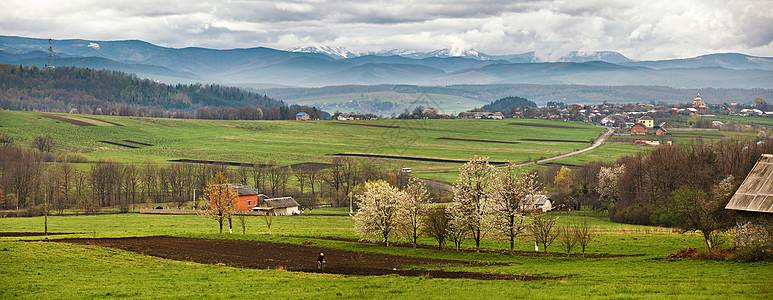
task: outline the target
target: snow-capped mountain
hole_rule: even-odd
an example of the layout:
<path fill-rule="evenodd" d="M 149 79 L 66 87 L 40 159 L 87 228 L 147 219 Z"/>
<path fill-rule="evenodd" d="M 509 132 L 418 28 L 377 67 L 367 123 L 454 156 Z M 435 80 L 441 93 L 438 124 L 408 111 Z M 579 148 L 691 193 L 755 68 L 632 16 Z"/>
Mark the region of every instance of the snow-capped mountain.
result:
<path fill-rule="evenodd" d="M 631 60 L 626 57 L 618 52 L 608 51 L 586 52 L 577 51 L 573 51 L 568 54 L 558 59 L 558 62 L 574 62 L 579 63 L 593 61 L 603 61 L 616 64 L 623 63 L 631 62 Z"/>
<path fill-rule="evenodd" d="M 353 52 L 343 47 L 325 46 L 307 46 L 303 47 L 297 47 L 286 50 L 292 52 L 311 53 L 315 53 L 324 54 L 329 56 L 335 59 L 341 59 L 357 57 L 363 55 L 357 52 Z"/>

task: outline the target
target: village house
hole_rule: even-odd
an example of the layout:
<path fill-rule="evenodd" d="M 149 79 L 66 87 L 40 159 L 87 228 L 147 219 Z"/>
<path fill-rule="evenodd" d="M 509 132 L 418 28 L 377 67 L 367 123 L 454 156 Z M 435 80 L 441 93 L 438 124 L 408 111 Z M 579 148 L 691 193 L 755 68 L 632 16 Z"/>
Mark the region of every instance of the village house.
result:
<path fill-rule="evenodd" d="M 736 211 L 736 242 L 740 245 L 746 245 L 757 241 L 773 239 L 773 227 L 773 193 L 773 154 L 763 154 L 758 160 L 754 167 L 733 196 L 725 208 Z"/>
<path fill-rule="evenodd" d="M 640 123 L 635 123 L 631 128 L 631 135 L 646 135 L 647 131 L 647 129 L 644 125 Z"/>
<path fill-rule="evenodd" d="M 668 131 L 663 127 L 659 126 L 656 126 L 654 127 L 655 131 L 655 135 L 658 136 L 664 136 L 668 135 Z"/>
<path fill-rule="evenodd" d="M 504 119 L 504 115 L 500 112 L 463 112 L 458 115 L 458 118 L 463 119 Z"/>
<path fill-rule="evenodd" d="M 646 115 L 642 117 L 637 119 L 636 121 L 637 123 L 641 123 L 643 125 L 647 128 L 652 128 L 654 125 L 654 119 Z"/>
<path fill-rule="evenodd" d="M 253 188 L 249 186 L 238 184 L 229 184 L 229 186 L 237 191 L 238 198 L 237 199 L 237 204 L 236 206 L 238 211 L 245 211 L 250 210 L 254 207 L 258 205 L 259 199 L 258 195 L 259 195 L 258 191 Z"/>
<path fill-rule="evenodd" d="M 552 203 L 549 198 L 546 194 L 538 194 L 536 195 L 530 195 L 525 198 L 522 205 L 522 210 L 527 211 L 533 211 L 538 210 L 544 212 L 553 210 Z"/>
<path fill-rule="evenodd" d="M 296 114 L 296 120 L 310 120 L 310 115 L 305 112 L 298 112 L 300 113 Z"/>

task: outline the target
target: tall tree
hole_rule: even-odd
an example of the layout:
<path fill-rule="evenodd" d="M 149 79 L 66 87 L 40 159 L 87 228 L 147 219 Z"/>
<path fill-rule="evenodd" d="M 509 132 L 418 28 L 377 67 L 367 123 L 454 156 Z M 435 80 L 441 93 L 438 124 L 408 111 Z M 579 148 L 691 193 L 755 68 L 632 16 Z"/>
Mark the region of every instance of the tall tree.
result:
<path fill-rule="evenodd" d="M 421 232 L 422 221 L 426 213 L 429 202 L 429 196 L 425 183 L 417 179 L 412 179 L 408 184 L 404 190 L 407 196 L 404 203 L 405 209 L 405 216 L 404 221 L 401 226 L 406 235 L 412 242 L 415 249 L 417 245 L 417 240 Z"/>
<path fill-rule="evenodd" d="M 530 197 L 534 199 L 539 192 L 539 184 L 535 174 L 524 172 L 513 164 L 509 164 L 495 172 L 491 205 L 489 206 L 489 213 L 492 217 L 491 222 L 492 227 L 500 234 L 508 239 L 510 243 L 510 255 L 514 255 L 514 243 L 517 236 L 525 229 L 527 225 L 523 211 L 525 205 L 524 200 Z"/>
<path fill-rule="evenodd" d="M 379 181 L 372 182 L 365 182 L 365 192 L 356 196 L 359 210 L 354 217 L 355 223 L 355 229 L 358 235 L 366 240 L 383 242 L 385 246 L 389 246 L 389 240 L 396 235 L 400 224 L 402 222 L 401 217 L 405 215 L 405 202 L 409 195 L 384 181 Z"/>
<path fill-rule="evenodd" d="M 475 242 L 476 246 L 476 252 L 480 252 L 480 242 L 486 233 L 485 218 L 487 212 L 487 208 L 491 199 L 491 193 L 493 185 L 492 176 L 494 172 L 494 167 L 490 164 L 487 157 L 480 157 L 476 155 L 468 162 L 463 165 L 460 169 L 460 173 L 454 186 L 454 201 L 449 208 L 452 216 L 452 222 L 456 226 L 467 227 L 468 231 Z"/>

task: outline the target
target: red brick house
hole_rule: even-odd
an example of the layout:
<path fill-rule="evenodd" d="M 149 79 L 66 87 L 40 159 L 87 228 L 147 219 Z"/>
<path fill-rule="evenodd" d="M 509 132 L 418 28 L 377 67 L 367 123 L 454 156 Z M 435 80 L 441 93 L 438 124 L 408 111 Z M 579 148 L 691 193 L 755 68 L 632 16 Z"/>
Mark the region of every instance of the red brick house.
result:
<path fill-rule="evenodd" d="M 641 123 L 636 123 L 631 129 L 631 134 L 634 135 L 646 135 L 647 131 L 647 128 Z"/>
<path fill-rule="evenodd" d="M 259 204 L 258 192 L 254 189 L 252 187 L 239 184 L 231 184 L 232 187 L 236 189 L 238 195 L 237 206 L 237 211 L 244 211 L 251 210 Z"/>

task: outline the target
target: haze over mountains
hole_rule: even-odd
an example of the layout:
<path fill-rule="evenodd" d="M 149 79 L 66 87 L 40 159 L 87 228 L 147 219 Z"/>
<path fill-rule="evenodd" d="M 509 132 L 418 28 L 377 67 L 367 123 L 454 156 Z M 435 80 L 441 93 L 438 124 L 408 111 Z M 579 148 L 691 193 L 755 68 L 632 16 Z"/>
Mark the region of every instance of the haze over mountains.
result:
<path fill-rule="evenodd" d="M 365 54 L 334 47 L 304 47 L 287 51 L 260 47 L 243 49 L 167 48 L 136 40 L 122 41 L 74 40 L 53 40 L 54 65 L 61 65 L 119 70 L 171 83 L 180 82 L 200 82 L 274 84 L 310 87 L 351 84 L 406 84 L 429 85 L 474 84 L 572 84 L 595 85 L 659 85 L 680 88 L 773 88 L 773 58 L 730 53 L 705 55 L 693 58 L 655 61 L 634 61 L 616 52 L 570 53 L 555 62 L 543 62 L 532 53 L 505 55 L 488 55 L 472 50 L 457 53 L 446 49 L 428 52 L 408 50 L 394 50 Z M 48 40 L 8 36 L 0 36 L 0 62 L 18 64 L 43 66 L 46 62 Z"/>
<path fill-rule="evenodd" d="M 427 88 L 398 88 L 404 85 L 432 87 L 433 95 L 446 112 L 456 112 L 480 106 L 504 96 L 525 96 L 539 104 L 545 101 L 564 101 L 572 103 L 586 103 L 606 101 L 629 102 L 686 101 L 699 90 L 708 103 L 733 102 L 751 102 L 755 97 L 770 97 L 773 87 L 773 57 L 758 57 L 735 53 L 709 54 L 691 58 L 651 61 L 638 61 L 612 51 L 585 52 L 574 51 L 555 61 L 543 61 L 532 52 L 507 55 L 490 55 L 473 50 L 459 51 L 444 49 L 426 52 L 408 49 L 395 49 L 377 52 L 359 53 L 338 47 L 302 47 L 284 50 L 261 47 L 240 49 L 168 48 L 137 40 L 115 41 L 72 40 L 53 40 L 54 66 L 69 66 L 122 71 L 167 83 L 214 83 L 247 87 L 291 103 L 314 105 L 329 111 L 340 109 L 347 111 L 382 113 L 399 112 L 416 104 L 417 92 L 425 93 Z M 0 35 L 0 63 L 44 66 L 47 62 L 49 40 Z M 668 91 L 651 94 L 648 90 Z M 579 90 L 567 86 L 585 86 Z M 389 107 L 389 109 L 376 109 L 372 107 Z M 641 86 L 658 86 L 650 89 Z M 378 91 L 371 95 L 368 90 Z"/>

